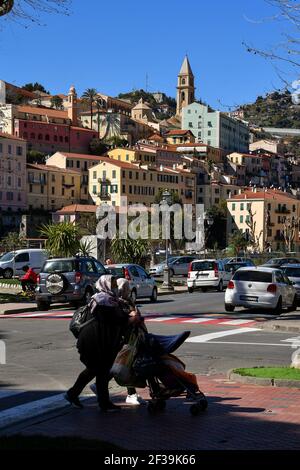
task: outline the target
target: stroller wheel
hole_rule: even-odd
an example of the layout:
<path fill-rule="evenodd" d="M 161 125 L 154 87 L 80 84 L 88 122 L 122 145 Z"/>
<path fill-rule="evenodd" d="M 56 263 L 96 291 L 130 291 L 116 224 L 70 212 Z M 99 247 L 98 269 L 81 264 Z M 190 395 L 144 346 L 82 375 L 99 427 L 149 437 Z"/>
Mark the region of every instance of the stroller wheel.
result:
<path fill-rule="evenodd" d="M 190 413 L 194 416 L 198 416 L 202 410 L 202 408 L 200 404 L 194 404 L 192 405 L 191 405 L 190 409 Z"/>
<path fill-rule="evenodd" d="M 206 398 L 202 398 L 199 402 L 199 406 L 200 406 L 202 411 L 205 411 L 206 410 L 208 406 L 208 402 Z"/>
<path fill-rule="evenodd" d="M 157 399 L 156 405 L 156 409 L 160 411 L 163 411 L 166 407 L 166 401 L 161 399 L 159 399 L 158 401 Z"/>

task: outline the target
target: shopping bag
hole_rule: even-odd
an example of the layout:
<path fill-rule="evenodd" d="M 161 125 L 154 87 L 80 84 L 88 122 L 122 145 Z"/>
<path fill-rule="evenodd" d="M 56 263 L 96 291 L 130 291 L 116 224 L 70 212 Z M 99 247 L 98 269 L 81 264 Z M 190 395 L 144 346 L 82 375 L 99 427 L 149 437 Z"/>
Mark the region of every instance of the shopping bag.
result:
<path fill-rule="evenodd" d="M 137 376 L 132 367 L 134 361 L 138 351 L 138 347 L 141 340 L 140 334 L 134 331 L 130 336 L 128 343 L 124 345 L 117 355 L 113 365 L 111 369 L 111 373 L 117 383 L 121 386 L 130 386 L 134 387 L 143 388 L 146 386 L 145 380 Z"/>

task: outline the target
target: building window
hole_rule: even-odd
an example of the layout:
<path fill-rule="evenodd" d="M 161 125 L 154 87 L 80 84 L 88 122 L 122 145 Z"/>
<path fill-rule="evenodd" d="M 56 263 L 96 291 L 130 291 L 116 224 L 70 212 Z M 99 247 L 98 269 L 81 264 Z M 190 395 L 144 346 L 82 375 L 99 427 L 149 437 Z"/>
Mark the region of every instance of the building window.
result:
<path fill-rule="evenodd" d="M 22 149 L 23 151 L 22 147 L 18 146 L 17 147 L 17 155 L 20 156 L 22 155 Z"/>
<path fill-rule="evenodd" d="M 55 174 L 52 174 L 51 178 L 52 182 L 55 182 Z M 67 161 L 67 163 L 68 163 L 68 162 Z"/>
<path fill-rule="evenodd" d="M 48 141 L 50 140 L 50 137 L 47 133 L 45 136 L 45 140 Z"/>
<path fill-rule="evenodd" d="M 57 142 L 58 140 L 58 136 L 56 135 L 54 135 L 54 141 Z"/>
<path fill-rule="evenodd" d="M 116 170 L 113 170 L 112 173 L 112 178 L 115 179 L 116 177 Z"/>
<path fill-rule="evenodd" d="M 38 140 L 42 140 L 43 138 L 42 134 L 39 134 L 38 136 Z"/>
<path fill-rule="evenodd" d="M 62 188 L 62 196 L 66 195 L 65 194 L 65 190 L 66 189 Z"/>
<path fill-rule="evenodd" d="M 245 210 L 244 209 L 244 203 L 241 203 L 240 208 L 241 211 Z"/>
<path fill-rule="evenodd" d="M 11 155 L 12 153 L 12 145 L 9 144 L 8 147 L 8 154 Z"/>
<path fill-rule="evenodd" d="M 193 128 L 193 123 L 191 122 L 189 122 L 189 128 Z"/>
<path fill-rule="evenodd" d="M 77 160 L 76 162 L 76 166 L 79 170 L 80 168 L 80 161 Z"/>
<path fill-rule="evenodd" d="M 97 172 L 95 171 L 93 171 L 93 179 L 97 179 Z"/>
<path fill-rule="evenodd" d="M 235 211 L 236 205 L 234 202 L 232 205 L 232 210 Z"/>
<path fill-rule="evenodd" d="M 240 223 L 243 223 L 244 219 L 244 216 L 242 215 L 240 215 Z"/>
<path fill-rule="evenodd" d="M 68 136 L 65 136 L 65 143 L 68 143 L 69 141 L 69 140 Z"/>
<path fill-rule="evenodd" d="M 55 195 L 55 189 L 56 188 L 52 187 L 52 195 Z"/>
<path fill-rule="evenodd" d="M 97 187 L 95 184 L 93 187 L 93 194 L 97 194 Z"/>

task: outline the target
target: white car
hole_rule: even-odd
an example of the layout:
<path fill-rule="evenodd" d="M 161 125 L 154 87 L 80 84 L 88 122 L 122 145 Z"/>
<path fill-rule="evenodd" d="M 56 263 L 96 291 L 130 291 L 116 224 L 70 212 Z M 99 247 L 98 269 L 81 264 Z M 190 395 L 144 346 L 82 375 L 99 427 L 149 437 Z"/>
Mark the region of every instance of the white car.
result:
<path fill-rule="evenodd" d="M 231 278 L 232 274 L 231 272 L 225 270 L 222 260 L 210 259 L 203 259 L 201 260 L 195 260 L 190 263 L 187 281 L 188 292 L 191 293 L 198 288 L 202 288 L 204 291 L 208 288 L 214 288 L 221 292 L 227 285 Z"/>
<path fill-rule="evenodd" d="M 37 273 L 39 273 L 45 261 L 47 260 L 48 256 L 46 251 L 42 249 L 22 249 L 10 252 L 3 255 L 0 260 L 0 275 L 7 279 L 11 278 L 15 275 L 24 275 L 23 268 L 24 266 L 28 266 L 33 269 Z"/>
<path fill-rule="evenodd" d="M 256 308 L 270 309 L 276 314 L 282 313 L 282 309 L 287 308 L 289 312 L 297 309 L 297 295 L 296 290 L 293 284 L 280 270 L 263 267 L 245 267 L 237 270 L 228 284 L 225 294 L 225 310 L 229 312 L 234 311 L 235 307 L 243 307 L 249 309 Z"/>

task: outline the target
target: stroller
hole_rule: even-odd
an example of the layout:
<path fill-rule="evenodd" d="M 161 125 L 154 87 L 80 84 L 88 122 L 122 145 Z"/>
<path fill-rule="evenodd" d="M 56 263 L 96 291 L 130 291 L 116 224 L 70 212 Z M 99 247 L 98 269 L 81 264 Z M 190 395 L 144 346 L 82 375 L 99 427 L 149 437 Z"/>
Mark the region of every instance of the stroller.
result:
<path fill-rule="evenodd" d="M 152 414 L 158 411 L 164 410 L 166 406 L 166 401 L 172 397 L 176 397 L 186 394 L 187 399 L 192 400 L 190 411 L 192 415 L 196 416 L 202 411 L 206 410 L 208 403 L 206 397 L 199 389 L 195 375 L 185 371 L 185 364 L 172 353 L 181 346 L 190 334 L 190 331 L 186 331 L 178 335 L 170 336 L 166 336 L 151 334 L 142 328 L 137 328 L 132 334 L 127 344 L 123 346 L 115 361 L 114 365 L 111 371 L 113 376 L 119 385 L 134 386 L 141 388 L 149 387 L 149 392 L 151 399 L 148 405 L 148 411 Z"/>

